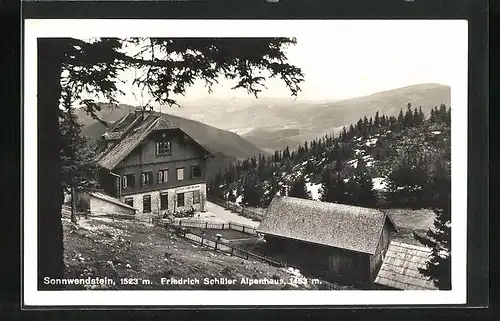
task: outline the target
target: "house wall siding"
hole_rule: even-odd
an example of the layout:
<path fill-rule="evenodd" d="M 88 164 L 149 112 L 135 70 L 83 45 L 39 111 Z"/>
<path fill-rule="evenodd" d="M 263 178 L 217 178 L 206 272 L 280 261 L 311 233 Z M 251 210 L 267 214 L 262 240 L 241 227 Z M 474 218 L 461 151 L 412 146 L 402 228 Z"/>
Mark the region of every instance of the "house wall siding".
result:
<path fill-rule="evenodd" d="M 386 253 L 390 242 L 389 221 L 386 219 L 376 250 L 374 254 L 370 256 L 370 277 L 373 281 L 376 277 Z"/>
<path fill-rule="evenodd" d="M 326 280 L 337 282 L 343 282 L 351 284 L 356 283 L 369 283 L 370 269 L 369 254 L 361 253 L 316 244 L 312 244 L 295 240 L 276 237 L 270 235 L 266 235 L 266 254 L 270 255 L 285 261 L 293 266 L 303 269 Z"/>
<path fill-rule="evenodd" d="M 139 166 L 143 164 L 160 163 L 164 163 L 182 161 L 186 159 L 199 158 L 204 156 L 202 149 L 195 145 L 195 144 L 184 139 L 184 133 L 177 131 L 166 131 L 152 134 L 121 162 L 117 167 Z M 165 133 L 166 137 L 171 143 L 171 155 L 156 155 L 156 141 L 160 138 L 162 133 Z"/>
<path fill-rule="evenodd" d="M 165 163 L 164 162 L 139 166 L 131 166 L 124 168 L 118 168 L 113 171 L 122 177 L 128 174 L 134 174 L 135 180 L 135 186 L 133 187 L 122 188 L 121 193 L 122 196 L 145 192 L 150 192 L 154 191 L 197 184 L 201 184 L 206 182 L 205 176 L 206 168 L 206 163 L 204 159 L 192 159 L 186 160 Z M 151 171 L 153 175 L 152 185 L 141 186 L 141 173 L 147 171 Z M 158 171 L 168 169 L 168 178 L 167 182 L 161 183 L 158 182 Z M 200 164 L 201 176 L 196 178 L 192 178 L 192 166 Z M 184 180 L 177 180 L 177 168 L 179 168 L 184 167 Z"/>
<path fill-rule="evenodd" d="M 151 213 L 153 214 L 162 215 L 168 212 L 174 212 L 179 211 L 181 212 L 190 210 L 192 206 L 196 211 L 204 211 L 206 206 L 206 183 L 201 183 L 199 184 L 195 184 L 174 188 L 167 188 L 145 192 L 124 195 L 120 198 L 123 202 L 128 198 L 133 198 L 133 206 L 139 213 L 143 213 L 143 198 L 146 194 L 151 196 Z M 160 208 L 160 194 L 167 191 L 168 195 L 168 209 L 162 210 Z M 185 203 L 183 207 L 178 206 L 177 201 L 177 193 L 184 193 L 185 197 Z M 193 204 L 193 191 L 197 190 L 200 190 L 200 203 L 196 204 Z"/>
<path fill-rule="evenodd" d="M 167 137 L 171 142 L 172 155 L 156 155 L 156 142 L 159 136 L 162 132 L 152 134 L 137 148 L 126 158 L 113 169 L 113 172 L 117 174 L 121 177 L 128 174 L 134 174 L 135 180 L 135 186 L 124 188 L 121 180 L 122 187 L 120 196 L 124 196 L 155 191 L 196 184 L 201 184 L 206 182 L 206 166 L 205 151 L 193 142 L 187 141 L 183 138 L 184 134 L 178 131 L 166 131 Z M 152 184 L 141 186 L 141 174 L 148 171 L 152 172 L 153 176 Z M 158 183 L 158 172 L 161 170 L 168 170 L 168 182 Z M 199 177 L 192 177 L 192 167 L 199 164 L 201 173 Z M 184 168 L 184 178 L 181 180 L 177 180 L 177 168 Z"/>

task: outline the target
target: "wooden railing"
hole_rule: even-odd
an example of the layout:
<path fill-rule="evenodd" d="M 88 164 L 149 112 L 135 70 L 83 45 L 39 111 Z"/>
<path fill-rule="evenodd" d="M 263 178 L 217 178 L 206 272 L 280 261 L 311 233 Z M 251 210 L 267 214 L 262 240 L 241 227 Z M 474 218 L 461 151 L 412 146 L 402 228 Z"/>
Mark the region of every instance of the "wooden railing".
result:
<path fill-rule="evenodd" d="M 248 234 L 257 235 L 256 228 L 251 226 L 246 225 L 232 222 L 224 222 L 204 221 L 187 219 L 183 219 L 167 221 L 160 219 L 155 219 L 152 220 L 157 225 L 164 226 L 166 225 L 182 227 L 188 227 L 204 229 L 210 229 L 225 230 L 229 229 L 242 232 Z M 164 221 L 164 224 L 158 224 L 156 223 Z"/>
<path fill-rule="evenodd" d="M 259 213 L 255 211 L 250 210 L 234 203 L 216 198 L 212 196 L 207 196 L 207 200 L 218 205 L 223 207 L 233 212 L 240 214 L 240 215 L 257 221 L 261 221 L 263 216 L 262 213 Z"/>
<path fill-rule="evenodd" d="M 276 267 L 287 267 L 286 263 L 274 260 L 274 259 L 264 256 L 258 255 L 247 250 L 237 247 L 229 245 L 226 243 L 221 242 L 216 239 L 207 238 L 206 236 L 200 235 L 190 231 L 189 232 L 184 229 L 183 228 L 182 232 L 178 232 L 177 234 L 197 244 L 208 247 L 216 251 L 217 251 L 229 254 L 233 256 L 248 260 L 253 259 L 262 261 Z"/>

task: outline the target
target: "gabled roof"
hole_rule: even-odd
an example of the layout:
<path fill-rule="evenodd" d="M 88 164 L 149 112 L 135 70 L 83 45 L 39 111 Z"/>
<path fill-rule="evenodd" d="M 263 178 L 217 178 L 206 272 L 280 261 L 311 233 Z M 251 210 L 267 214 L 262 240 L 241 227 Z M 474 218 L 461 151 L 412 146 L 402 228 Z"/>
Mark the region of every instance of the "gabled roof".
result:
<path fill-rule="evenodd" d="M 89 195 L 97 198 L 114 204 L 119 206 L 137 211 L 135 208 L 115 198 L 103 193 L 97 192 L 90 192 Z"/>
<path fill-rule="evenodd" d="M 433 290 L 438 289 L 434 286 L 433 282 L 419 272 L 418 268 L 423 268 L 431 253 L 431 249 L 426 247 L 413 245 L 399 242 L 392 241 L 389 246 L 386 255 L 374 283 L 403 290 Z"/>
<path fill-rule="evenodd" d="M 96 157 L 99 166 L 111 170 L 115 167 L 133 151 L 143 140 L 147 138 L 150 133 L 157 130 L 164 130 L 177 129 L 183 131 L 179 126 L 167 119 L 168 115 L 164 115 L 154 112 L 145 112 L 143 120 L 130 122 L 132 126 L 126 130 L 116 144 L 107 149 Z M 194 139 L 190 137 L 193 141 L 209 154 L 212 154 L 208 150 Z M 131 118 L 130 113 L 117 122 L 123 124 L 124 118 Z M 124 126 L 114 126 L 115 130 L 117 130 Z M 113 135 L 114 131 L 110 133 Z M 137 117 L 143 117 L 142 115 Z"/>
<path fill-rule="evenodd" d="M 374 254 L 380 239 L 383 227 L 386 222 L 397 232 L 396 228 L 390 217 L 380 210 L 340 204 L 316 201 L 276 195 L 273 199 L 259 227 L 258 232 L 270 235 L 329 246 L 364 253 Z"/>

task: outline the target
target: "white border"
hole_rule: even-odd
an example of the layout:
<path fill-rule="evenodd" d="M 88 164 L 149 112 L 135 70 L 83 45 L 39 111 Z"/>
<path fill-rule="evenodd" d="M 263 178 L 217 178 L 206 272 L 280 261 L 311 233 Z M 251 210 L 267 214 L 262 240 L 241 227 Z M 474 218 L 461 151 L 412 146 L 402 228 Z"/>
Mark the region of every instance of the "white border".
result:
<path fill-rule="evenodd" d="M 467 184 L 467 48 L 467 21 L 463 20 L 407 20 L 405 24 L 446 24 L 455 31 L 449 36 L 455 39 L 455 54 L 457 59 L 456 76 L 451 84 L 452 128 L 452 214 L 453 218 L 452 249 L 452 291 L 306 291 L 222 291 L 217 291 L 217 296 L 207 291 L 190 290 L 185 291 L 37 291 L 37 75 L 37 37 L 132 37 L 136 36 L 177 37 L 267 37 L 276 36 L 297 37 L 301 34 L 315 32 L 321 36 L 330 23 L 348 29 L 351 24 L 392 24 L 392 20 L 261 20 L 257 21 L 245 20 L 104 20 L 25 20 L 24 93 L 24 265 L 24 304 L 37 306 L 102 305 L 116 306 L 129 305 L 159 305 L 163 306 L 184 305 L 204 306 L 217 305 L 406 305 L 466 304 Z M 436 51 L 440 48 L 428 48 Z"/>

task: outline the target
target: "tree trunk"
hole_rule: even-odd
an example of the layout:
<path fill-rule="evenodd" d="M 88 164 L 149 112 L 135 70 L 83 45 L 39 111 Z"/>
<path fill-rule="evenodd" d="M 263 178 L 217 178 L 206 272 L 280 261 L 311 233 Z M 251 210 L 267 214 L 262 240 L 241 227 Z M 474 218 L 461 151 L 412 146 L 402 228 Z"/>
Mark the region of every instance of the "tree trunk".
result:
<path fill-rule="evenodd" d="M 43 280 L 45 277 L 62 278 L 64 274 L 63 247 L 63 234 L 61 218 L 61 210 L 64 199 L 63 191 L 61 186 L 60 159 L 59 105 L 61 90 L 60 80 L 64 47 L 64 39 L 38 39 L 38 104 L 37 108 L 38 114 L 38 270 L 39 290 L 44 288 Z"/>
<path fill-rule="evenodd" d="M 75 189 L 73 186 L 71 189 L 71 221 L 73 224 L 77 224 L 76 213 L 75 206 L 76 208 L 76 202 L 75 198 L 76 196 Z"/>

